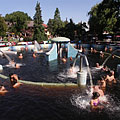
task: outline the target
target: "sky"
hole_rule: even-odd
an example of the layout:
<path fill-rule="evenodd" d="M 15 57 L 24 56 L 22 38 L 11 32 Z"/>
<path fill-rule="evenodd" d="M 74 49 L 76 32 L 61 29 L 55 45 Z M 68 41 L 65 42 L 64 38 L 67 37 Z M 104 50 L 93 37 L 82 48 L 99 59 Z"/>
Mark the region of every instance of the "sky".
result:
<path fill-rule="evenodd" d="M 0 14 L 2 14 L 2 16 L 6 16 L 4 15 L 9 14 L 16 11 L 21 11 L 28 14 L 32 19 L 35 13 L 35 9 L 37 1 L 40 2 L 40 6 L 42 11 L 42 20 L 43 20 L 45 24 L 47 24 L 49 19 L 53 19 L 54 18 L 54 14 L 57 7 L 59 9 L 60 13 L 61 20 L 65 21 L 67 17 L 68 22 L 72 17 L 73 22 L 77 24 L 78 23 L 82 21 L 85 22 L 87 22 L 89 18 L 88 13 L 94 5 L 98 4 L 99 3 L 103 1 L 101 0 L 0 0 Z"/>

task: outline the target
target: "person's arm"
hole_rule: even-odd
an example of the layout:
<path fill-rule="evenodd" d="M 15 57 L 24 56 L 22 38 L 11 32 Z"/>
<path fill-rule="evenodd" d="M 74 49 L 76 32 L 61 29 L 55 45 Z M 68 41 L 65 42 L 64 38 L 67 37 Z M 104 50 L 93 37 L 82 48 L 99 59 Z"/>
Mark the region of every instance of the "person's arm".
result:
<path fill-rule="evenodd" d="M 114 77 L 113 82 L 113 83 L 117 83 L 116 79 Z"/>
<path fill-rule="evenodd" d="M 91 99 L 90 104 L 93 108 L 93 100 L 92 101 Z"/>

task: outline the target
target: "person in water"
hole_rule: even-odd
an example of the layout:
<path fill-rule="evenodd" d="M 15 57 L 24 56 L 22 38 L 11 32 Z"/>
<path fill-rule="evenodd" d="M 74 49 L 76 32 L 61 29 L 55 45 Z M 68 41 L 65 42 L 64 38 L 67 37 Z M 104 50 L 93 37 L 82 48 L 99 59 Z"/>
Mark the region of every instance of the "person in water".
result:
<path fill-rule="evenodd" d="M 35 53 L 35 52 L 32 54 L 33 58 L 36 58 L 37 57 Z"/>
<path fill-rule="evenodd" d="M 23 59 L 23 56 L 21 52 L 20 55 L 18 57 L 19 59 Z"/>
<path fill-rule="evenodd" d="M 100 88 L 105 88 L 106 86 L 106 82 L 104 78 L 100 78 L 102 79 L 99 81 Z"/>
<path fill-rule="evenodd" d="M 73 59 L 74 58 L 70 57 L 70 61 L 73 61 Z"/>
<path fill-rule="evenodd" d="M 110 71 L 110 74 L 106 76 L 105 81 L 107 81 L 110 85 L 113 81 L 113 83 L 116 83 L 116 80 L 114 76 L 114 71 Z"/>
<path fill-rule="evenodd" d="M 22 83 L 18 82 L 19 78 L 17 74 L 13 74 L 13 73 L 9 75 L 10 77 L 10 81 L 13 88 L 16 88 L 20 86 L 21 84 Z"/>
<path fill-rule="evenodd" d="M 14 60 L 10 61 L 9 63 L 13 68 L 17 68 L 17 69 L 21 67 L 16 63 L 15 64 Z"/>
<path fill-rule="evenodd" d="M 104 95 L 104 93 L 102 89 L 101 90 L 99 85 L 95 85 L 93 88 L 93 92 L 98 92 L 100 96 L 98 97 L 103 97 Z"/>
<path fill-rule="evenodd" d="M 96 63 L 96 68 L 100 68 L 100 67 L 99 63 Z"/>
<path fill-rule="evenodd" d="M 0 87 L 0 94 L 3 95 L 7 92 L 8 92 L 4 86 L 4 85 L 1 84 Z"/>
<path fill-rule="evenodd" d="M 65 56 L 61 59 L 63 63 L 66 63 L 67 61 L 66 57 Z"/>
<path fill-rule="evenodd" d="M 99 99 L 100 95 L 98 92 L 93 92 L 93 94 L 92 98 L 90 102 L 91 108 L 94 108 L 92 109 L 97 108 L 98 108 L 98 106 L 100 103 Z"/>
<path fill-rule="evenodd" d="M 73 63 L 71 63 L 70 66 L 69 73 L 73 73 Z"/>

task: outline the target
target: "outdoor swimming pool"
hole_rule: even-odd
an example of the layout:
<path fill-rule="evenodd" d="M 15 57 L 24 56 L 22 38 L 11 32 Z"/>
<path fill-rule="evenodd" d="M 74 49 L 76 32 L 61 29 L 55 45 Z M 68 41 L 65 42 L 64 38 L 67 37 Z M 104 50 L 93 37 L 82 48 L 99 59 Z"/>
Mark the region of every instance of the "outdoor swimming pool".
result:
<path fill-rule="evenodd" d="M 110 103 L 105 106 L 104 105 L 104 109 L 97 111 L 92 111 L 90 110 L 89 101 L 89 94 L 88 87 L 84 88 L 72 87 L 47 87 L 36 85 L 30 85 L 24 84 L 16 90 L 9 88 L 9 80 L 5 80 L 1 78 L 2 83 L 8 88 L 9 92 L 4 96 L 0 96 L 0 118 L 6 120 L 31 120 L 29 119 L 35 120 L 39 119 L 44 120 L 83 120 L 81 119 L 88 120 L 105 120 L 103 119 L 110 120 L 115 120 L 120 119 L 120 83 L 118 79 L 116 84 L 107 87 L 105 91 L 106 97 Z M 67 74 L 67 72 L 70 66 L 71 61 L 67 58 L 67 63 L 62 63 L 61 61 L 57 60 L 50 62 L 45 61 L 44 56 L 40 55 L 39 54 L 37 58 L 33 58 L 31 53 L 26 53 L 24 59 L 18 59 L 16 55 L 10 55 L 11 58 L 15 58 L 13 59 L 18 63 L 22 64 L 22 65 L 20 69 L 16 69 L 7 67 L 3 67 L 3 71 L 0 73 L 7 76 L 11 73 L 15 73 L 19 75 L 21 79 L 28 81 L 38 82 L 42 82 L 63 83 L 70 82 L 77 83 L 76 75 L 73 75 Z M 96 72 L 92 67 L 94 67 L 96 62 L 102 63 L 107 56 L 102 60 L 97 58 L 99 57 L 95 54 L 91 54 L 87 56 L 89 57 L 88 58 L 91 69 L 93 78 L 93 83 L 95 84 L 101 74 L 100 72 Z M 120 64 L 120 60 L 117 58 L 114 59 L 114 63 L 112 58 L 106 62 L 107 66 L 116 71 L 116 68 L 117 64 Z M 4 66 L 8 64 L 8 60 L 5 58 L 0 58 L 0 63 Z M 79 64 L 79 60 L 78 59 L 77 64 L 78 65 Z M 89 76 L 88 78 L 88 86 L 89 84 Z M 77 66 L 75 70 L 78 70 Z"/>

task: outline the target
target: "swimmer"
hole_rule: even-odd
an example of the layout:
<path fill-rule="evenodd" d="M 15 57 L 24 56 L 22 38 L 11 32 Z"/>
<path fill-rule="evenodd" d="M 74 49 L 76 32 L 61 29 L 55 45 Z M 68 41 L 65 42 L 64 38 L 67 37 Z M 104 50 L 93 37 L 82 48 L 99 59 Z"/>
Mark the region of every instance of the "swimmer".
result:
<path fill-rule="evenodd" d="M 106 86 L 106 82 L 104 78 L 102 78 L 98 83 L 101 89 L 103 90 Z"/>
<path fill-rule="evenodd" d="M 109 49 L 109 50 L 111 53 L 113 49 L 112 48 L 111 46 Z"/>
<path fill-rule="evenodd" d="M 13 88 L 16 88 L 20 86 L 21 84 L 22 83 L 18 82 L 19 77 L 17 76 L 19 75 L 13 74 L 8 75 L 10 76 L 10 81 Z"/>
<path fill-rule="evenodd" d="M 106 53 L 108 49 L 106 46 L 104 50 Z"/>
<path fill-rule="evenodd" d="M 90 51 L 91 51 L 92 54 L 94 52 L 92 47 Z"/>
<path fill-rule="evenodd" d="M 93 92 L 93 94 L 92 98 L 90 102 L 91 108 L 94 109 L 98 108 L 98 106 L 100 103 L 99 98 L 100 94 L 97 92 Z"/>
<path fill-rule="evenodd" d="M 103 97 L 104 95 L 103 89 L 102 91 L 98 85 L 95 85 L 93 88 L 93 92 L 97 92 L 101 95 L 98 97 Z"/>
<path fill-rule="evenodd" d="M 94 48 L 93 53 L 95 53 L 96 55 L 97 51 L 96 48 L 95 50 Z"/>
<path fill-rule="evenodd" d="M 111 82 L 116 83 L 116 80 L 114 76 L 114 71 L 110 71 L 110 74 L 106 76 L 105 80 L 109 82 L 107 83 L 113 83 Z"/>
<path fill-rule="evenodd" d="M 115 57 L 115 55 L 112 55 L 113 60 Z"/>
<path fill-rule="evenodd" d="M 69 73 L 73 73 L 73 64 L 71 62 L 70 66 Z"/>
<path fill-rule="evenodd" d="M 70 61 L 74 60 L 72 59 L 74 58 L 70 57 Z"/>
<path fill-rule="evenodd" d="M 3 95 L 7 92 L 8 92 L 3 85 L 0 85 L 0 94 Z"/>
<path fill-rule="evenodd" d="M 96 68 L 100 68 L 100 67 L 99 63 L 96 63 Z"/>
<path fill-rule="evenodd" d="M 62 62 L 64 63 L 68 62 L 67 61 L 65 56 L 63 59 L 62 57 Z"/>
<path fill-rule="evenodd" d="M 104 56 L 104 54 L 101 50 L 100 52 L 100 57 L 103 58 Z"/>
<path fill-rule="evenodd" d="M 23 56 L 21 52 L 18 58 L 20 59 L 23 59 Z"/>
<path fill-rule="evenodd" d="M 33 58 L 36 58 L 37 57 L 35 53 L 35 52 L 32 54 Z"/>
<path fill-rule="evenodd" d="M 25 47 L 25 51 L 28 51 L 28 47 Z"/>
<path fill-rule="evenodd" d="M 16 63 L 15 64 L 14 60 L 10 61 L 9 63 L 12 67 L 17 69 L 21 67 Z"/>

